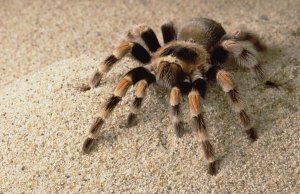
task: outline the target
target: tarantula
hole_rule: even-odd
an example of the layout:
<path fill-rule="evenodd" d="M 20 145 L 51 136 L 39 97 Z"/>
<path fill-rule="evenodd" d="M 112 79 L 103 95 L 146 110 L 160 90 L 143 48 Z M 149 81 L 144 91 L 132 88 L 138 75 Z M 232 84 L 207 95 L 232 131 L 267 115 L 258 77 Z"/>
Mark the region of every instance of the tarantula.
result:
<path fill-rule="evenodd" d="M 150 85 L 155 83 L 162 87 L 170 89 L 170 93 L 171 119 L 175 133 L 180 138 L 183 134 L 183 123 L 180 117 L 180 100 L 183 95 L 187 95 L 190 114 L 193 123 L 193 127 L 196 131 L 203 148 L 205 158 L 208 163 L 208 172 L 215 175 L 217 171 L 215 154 L 214 149 L 209 139 L 202 111 L 202 100 L 205 96 L 207 85 L 207 81 L 216 81 L 223 91 L 228 95 L 232 108 L 239 116 L 246 133 L 251 141 L 255 141 L 257 138 L 256 130 L 251 126 L 249 117 L 245 111 L 242 103 L 240 95 L 234 83 L 232 75 L 223 68 L 231 55 L 234 58 L 237 64 L 250 70 L 254 73 L 259 80 L 270 86 L 276 86 L 273 82 L 267 81 L 263 72 L 257 56 L 259 52 L 266 50 L 266 46 L 261 42 L 257 35 L 246 31 L 237 31 L 230 34 L 226 33 L 222 26 L 214 20 L 203 18 L 197 18 L 189 21 L 178 30 L 171 21 L 161 26 L 162 35 L 163 35 L 164 46 L 161 46 L 153 30 L 149 27 L 145 25 L 138 25 L 127 32 L 125 36 L 116 47 L 111 55 L 107 57 L 94 73 L 90 80 L 89 85 L 83 88 L 85 90 L 98 86 L 103 75 L 109 71 L 114 64 L 127 54 L 130 53 L 132 57 L 144 65 L 135 68 L 126 73 L 120 80 L 117 85 L 112 96 L 108 100 L 101 109 L 98 116 L 89 130 L 88 135 L 83 144 L 82 153 L 88 153 L 98 137 L 101 129 L 106 120 L 113 110 L 125 95 L 130 86 L 135 85 L 135 98 L 132 104 L 127 120 L 127 126 L 130 127 L 136 124 L 137 116 L 142 104 L 146 90 Z M 137 40 L 141 40 L 146 46 L 148 50 L 139 44 Z"/>

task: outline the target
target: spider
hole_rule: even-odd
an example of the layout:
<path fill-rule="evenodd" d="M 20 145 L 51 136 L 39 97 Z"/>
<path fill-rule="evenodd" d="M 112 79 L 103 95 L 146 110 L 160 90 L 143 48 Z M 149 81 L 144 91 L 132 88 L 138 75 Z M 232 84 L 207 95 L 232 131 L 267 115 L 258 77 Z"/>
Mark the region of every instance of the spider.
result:
<path fill-rule="evenodd" d="M 261 41 L 256 34 L 246 31 L 237 31 L 233 33 L 226 33 L 221 24 L 211 19 L 203 18 L 196 18 L 190 20 L 183 25 L 178 30 L 172 22 L 167 22 L 161 26 L 164 44 L 165 45 L 161 46 L 153 30 L 149 27 L 145 25 L 137 25 L 126 33 L 124 37 L 115 48 L 111 55 L 106 58 L 99 66 L 92 76 L 89 82 L 89 86 L 82 87 L 84 91 L 98 86 L 103 75 L 109 71 L 113 65 L 119 61 L 128 53 L 143 65 L 132 69 L 122 77 L 115 88 L 114 92 L 101 109 L 98 116 L 89 130 L 82 149 L 83 153 L 88 153 L 92 148 L 106 120 L 113 110 L 125 95 L 130 86 L 135 86 L 135 97 L 130 110 L 127 120 L 127 126 L 132 128 L 137 122 L 137 116 L 140 110 L 147 89 L 152 83 L 170 90 L 170 97 L 169 97 L 171 121 L 175 132 L 178 137 L 182 137 L 183 133 L 183 123 L 181 118 L 180 103 L 180 99 L 186 95 L 190 114 L 194 129 L 202 146 L 205 158 L 208 164 L 208 173 L 214 175 L 217 173 L 217 162 L 214 149 L 209 139 L 203 115 L 202 107 L 202 103 L 206 93 L 208 80 L 218 84 L 223 91 L 229 96 L 229 100 L 233 110 L 238 114 L 242 125 L 248 137 L 251 141 L 255 141 L 257 138 L 256 130 L 250 125 L 250 119 L 243 106 L 240 95 L 234 82 L 231 74 L 224 69 L 230 58 L 234 58 L 237 64 L 252 71 L 259 80 L 269 86 L 277 87 L 273 82 L 267 81 L 261 67 L 258 57 L 258 53 L 266 50 L 266 46 Z M 137 42 L 143 42 L 147 49 Z"/>

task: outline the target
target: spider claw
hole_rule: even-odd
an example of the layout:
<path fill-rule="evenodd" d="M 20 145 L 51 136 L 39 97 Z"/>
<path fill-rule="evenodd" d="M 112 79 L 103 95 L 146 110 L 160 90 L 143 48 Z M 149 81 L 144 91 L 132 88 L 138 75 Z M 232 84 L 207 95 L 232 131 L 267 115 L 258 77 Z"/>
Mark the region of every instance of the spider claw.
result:
<path fill-rule="evenodd" d="M 266 88 L 270 88 L 279 89 L 280 85 L 277 84 L 271 81 L 267 81 L 264 83 Z"/>
<path fill-rule="evenodd" d="M 251 128 L 246 131 L 246 132 L 248 136 L 248 137 L 252 143 L 253 142 L 256 141 L 258 137 L 256 132 L 255 129 Z"/>
<path fill-rule="evenodd" d="M 92 88 L 88 85 L 85 84 L 76 88 L 81 92 L 85 92 L 91 89 Z"/>
<path fill-rule="evenodd" d="M 179 122 L 175 124 L 175 132 L 177 137 L 180 138 L 184 135 L 184 131 L 183 122 Z"/>
<path fill-rule="evenodd" d="M 95 139 L 89 138 L 90 137 L 86 138 L 83 144 L 82 150 L 83 154 L 88 154 L 91 150 L 91 149 L 93 146 L 95 142 Z"/>
<path fill-rule="evenodd" d="M 131 113 L 128 115 L 126 127 L 129 128 L 135 126 L 137 123 L 137 118 L 136 114 Z"/>
<path fill-rule="evenodd" d="M 102 78 L 103 75 L 98 71 L 95 71 L 91 79 L 90 80 L 90 84 L 88 84 L 92 87 L 98 87 Z"/>
<path fill-rule="evenodd" d="M 217 170 L 217 161 L 212 161 L 214 162 L 209 163 L 208 169 L 208 173 L 213 176 L 215 176 L 216 175 L 218 171 Z"/>
<path fill-rule="evenodd" d="M 89 80 L 89 84 L 84 84 L 81 86 L 76 87 L 79 91 L 84 92 L 85 92 L 92 89 L 93 88 L 97 87 L 101 84 L 100 83 L 102 76 L 102 74 L 100 72 L 96 71 L 96 73 L 95 71 L 90 81 Z"/>

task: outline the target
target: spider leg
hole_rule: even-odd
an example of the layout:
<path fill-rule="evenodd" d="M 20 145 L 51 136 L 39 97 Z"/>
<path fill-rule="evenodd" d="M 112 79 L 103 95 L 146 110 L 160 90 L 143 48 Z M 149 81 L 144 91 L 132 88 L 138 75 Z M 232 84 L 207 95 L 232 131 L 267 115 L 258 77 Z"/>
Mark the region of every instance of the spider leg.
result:
<path fill-rule="evenodd" d="M 144 25 L 139 25 L 140 29 L 140 35 L 143 40 L 148 48 L 152 53 L 157 51 L 157 49 L 161 47 L 161 46 L 154 31 L 149 27 Z"/>
<path fill-rule="evenodd" d="M 183 136 L 184 132 L 183 123 L 181 119 L 180 102 L 182 95 L 186 95 L 191 89 L 191 85 L 190 78 L 187 76 L 184 77 L 186 78 L 181 81 L 178 81 L 178 83 L 174 85 L 171 89 L 169 100 L 170 106 L 170 116 L 174 131 L 177 137 L 180 138 Z"/>
<path fill-rule="evenodd" d="M 244 31 L 238 30 L 233 33 L 234 38 L 239 41 L 247 41 L 251 42 L 255 49 L 256 50 L 259 52 L 262 52 L 267 50 L 267 47 L 260 39 L 256 34 L 248 31 Z"/>
<path fill-rule="evenodd" d="M 180 138 L 181 137 L 183 136 L 183 123 L 180 116 L 180 104 L 181 94 L 182 96 L 180 89 L 176 86 L 174 87 L 172 87 L 170 94 L 170 101 L 169 101 L 171 106 L 170 113 L 170 115 L 173 126 L 176 136 Z"/>
<path fill-rule="evenodd" d="M 80 90 L 85 91 L 98 86 L 104 74 L 106 74 L 112 67 L 116 63 L 122 59 L 126 54 L 131 53 L 134 59 L 144 64 L 148 64 L 151 60 L 151 56 L 145 48 L 136 42 L 138 38 L 142 38 L 148 48 L 151 52 L 155 52 L 160 46 L 157 37 L 154 32 L 151 28 L 145 25 L 139 24 L 134 27 L 126 33 L 125 37 L 118 43 L 111 55 L 110 55 L 102 62 L 100 64 L 89 79 L 89 84 L 84 86 L 80 87 Z"/>
<path fill-rule="evenodd" d="M 196 70 L 193 72 L 192 79 L 192 87 L 197 90 L 200 94 L 201 98 L 203 98 L 204 100 L 206 93 L 207 89 L 207 85 L 206 80 L 205 80 L 202 72 L 198 70 Z"/>
<path fill-rule="evenodd" d="M 151 61 L 151 57 L 147 50 L 142 46 L 136 42 L 126 41 L 122 40 L 116 47 L 111 55 L 110 55 L 102 62 L 100 64 L 93 74 L 89 80 L 89 82 L 88 86 L 83 86 L 80 90 L 85 91 L 98 86 L 104 74 L 105 74 L 111 69 L 113 65 L 122 59 L 126 54 L 130 52 L 133 57 L 133 58 L 142 63 L 145 64 L 149 63 Z"/>
<path fill-rule="evenodd" d="M 257 139 L 257 135 L 255 130 L 250 124 L 250 119 L 245 110 L 244 109 L 243 105 L 241 102 L 241 98 L 234 84 L 232 76 L 229 73 L 222 69 L 218 69 L 216 75 L 216 79 L 218 83 L 222 89 L 229 97 L 230 103 L 234 112 L 235 112 L 240 115 L 239 116 L 242 124 L 246 129 L 246 133 L 251 141 L 255 141 Z"/>
<path fill-rule="evenodd" d="M 135 97 L 133 102 L 131 106 L 130 112 L 127 118 L 127 127 L 131 127 L 135 125 L 136 125 L 137 121 L 137 114 L 139 113 L 144 97 L 146 93 L 146 90 L 148 86 L 148 82 L 144 79 L 143 79 L 139 81 L 138 82 L 136 85 Z"/>
<path fill-rule="evenodd" d="M 204 155 L 208 163 L 208 170 L 209 174 L 214 175 L 217 173 L 217 169 L 214 149 L 210 141 L 209 142 L 208 134 L 203 116 L 203 114 L 201 110 L 201 105 L 202 101 L 201 96 L 198 89 L 194 86 L 193 86 L 192 90 L 189 92 L 188 97 L 188 101 L 190 114 L 192 118 L 193 126 L 194 129 L 197 133 L 200 142 L 201 142 L 204 153 Z"/>
<path fill-rule="evenodd" d="M 258 61 L 257 54 L 258 54 L 256 49 L 254 49 L 253 45 L 248 42 L 237 42 L 235 45 L 235 43 L 225 42 L 224 44 L 227 48 L 231 49 L 231 47 L 233 50 L 233 55 L 235 59 L 235 60 L 239 65 L 248 69 L 253 73 L 260 82 L 264 82 L 266 81 L 266 77 L 261 65 L 262 64 Z M 238 47 L 236 48 L 232 48 L 233 47 Z"/>
<path fill-rule="evenodd" d="M 259 60 L 258 59 L 258 53 L 266 50 L 267 48 L 258 37 L 258 36 L 253 33 L 245 31 L 237 31 L 232 35 L 225 35 L 222 40 L 219 46 L 213 50 L 213 60 L 218 63 L 222 64 L 227 61 L 228 52 L 232 54 L 237 64 L 250 70 L 260 82 L 264 83 L 267 87 L 279 87 L 274 83 L 267 80 L 265 73 Z"/>
<path fill-rule="evenodd" d="M 164 24 L 161 26 L 162 36 L 163 34 L 163 39 L 165 44 L 174 40 L 176 40 L 177 36 L 176 34 L 176 30 L 174 26 L 173 22 L 169 22 Z"/>
<path fill-rule="evenodd" d="M 203 114 L 201 111 L 201 102 L 205 97 L 207 89 L 207 84 L 201 71 L 197 70 L 192 74 L 192 89 L 188 95 L 190 113 L 191 113 L 193 125 L 198 135 L 198 136 L 203 148 L 205 157 L 207 161 L 209 164 L 209 173 L 213 175 L 217 173 L 217 169 L 214 149 L 208 138 L 208 134 L 203 116 Z"/>
<path fill-rule="evenodd" d="M 271 87 L 276 88 L 280 87 L 278 85 L 271 81 L 267 80 L 266 75 L 260 62 L 257 58 L 257 55 L 255 51 L 253 49 L 251 52 L 251 47 L 247 47 L 247 45 L 241 52 L 238 56 L 234 57 L 238 64 L 239 64 L 244 67 L 248 68 L 255 76 L 260 82 L 264 83 L 266 87 Z"/>
<path fill-rule="evenodd" d="M 147 68 L 141 67 L 137 67 L 128 72 L 118 83 L 115 89 L 113 94 L 104 105 L 100 110 L 99 115 L 94 123 L 91 127 L 88 132 L 88 136 L 84 141 L 82 149 L 83 153 L 87 153 L 90 151 L 94 144 L 100 133 L 100 130 L 105 122 L 105 121 L 109 116 L 117 105 L 125 95 L 127 91 L 130 86 L 135 84 L 141 80 L 146 80 L 147 84 L 152 84 L 155 80 L 155 76 L 146 69 Z"/>

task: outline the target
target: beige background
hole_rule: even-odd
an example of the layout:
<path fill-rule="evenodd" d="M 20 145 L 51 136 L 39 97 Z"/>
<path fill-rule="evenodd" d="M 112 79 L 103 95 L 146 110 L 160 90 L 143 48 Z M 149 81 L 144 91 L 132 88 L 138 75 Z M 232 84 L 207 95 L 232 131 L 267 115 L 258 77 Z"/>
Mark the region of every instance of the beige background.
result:
<path fill-rule="evenodd" d="M 300 2 L 295 0 L 283 1 L 235 1 L 231 0 L 217 1 L 124 1 L 34 1 L 0 0 L 0 172 L 0 193 L 97 193 L 101 192 L 166 193 L 212 193 L 299 193 L 300 159 L 299 132 L 300 106 L 299 77 L 300 25 Z M 101 87 L 84 93 L 78 91 L 75 87 L 85 82 L 99 62 L 109 55 L 120 35 L 136 23 L 147 23 L 154 29 L 161 41 L 160 25 L 167 21 L 172 20 L 179 24 L 195 16 L 208 17 L 219 21 L 228 32 L 241 27 L 249 29 L 258 33 L 271 49 L 262 59 L 269 76 L 283 86 L 280 90 L 266 89 L 254 80 L 247 71 L 234 69 L 233 74 L 239 84 L 251 115 L 259 132 L 259 140 L 253 144 L 249 143 L 239 125 L 237 117 L 232 113 L 222 92 L 216 87 L 212 86 L 204 103 L 205 117 L 212 141 L 220 161 L 220 171 L 216 177 L 208 176 L 202 153 L 190 126 L 186 103 L 184 103 L 186 128 L 189 132 L 182 139 L 177 139 L 169 126 L 167 93 L 156 91 L 151 88 L 145 101 L 138 125 L 129 129 L 124 127 L 132 97 L 132 89 L 106 124 L 96 149 L 89 155 L 80 154 L 83 139 L 97 112 L 98 106 L 108 98 L 120 76 L 138 64 L 127 57 L 104 78 Z"/>

